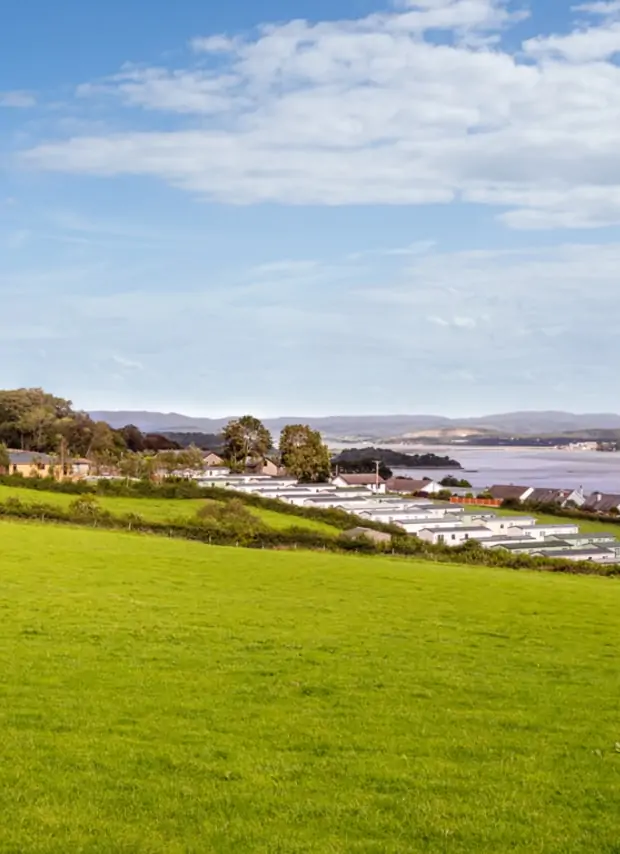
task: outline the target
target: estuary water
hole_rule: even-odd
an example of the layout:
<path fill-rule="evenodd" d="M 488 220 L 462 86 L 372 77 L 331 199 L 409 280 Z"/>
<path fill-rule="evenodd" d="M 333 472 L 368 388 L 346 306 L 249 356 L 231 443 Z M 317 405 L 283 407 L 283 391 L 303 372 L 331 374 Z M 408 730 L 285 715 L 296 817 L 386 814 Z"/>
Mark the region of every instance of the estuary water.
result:
<path fill-rule="evenodd" d="M 447 455 L 461 463 L 464 472 L 436 469 L 399 469 L 398 473 L 417 478 L 426 476 L 440 479 L 451 473 L 467 479 L 476 490 L 496 484 L 511 484 L 538 487 L 575 488 L 582 487 L 586 495 L 595 491 L 620 494 L 620 453 L 588 451 L 573 451 L 546 449 L 514 448 L 462 448 L 455 446 L 416 447 L 390 446 L 397 450 L 412 454 L 432 452 L 442 456 Z"/>

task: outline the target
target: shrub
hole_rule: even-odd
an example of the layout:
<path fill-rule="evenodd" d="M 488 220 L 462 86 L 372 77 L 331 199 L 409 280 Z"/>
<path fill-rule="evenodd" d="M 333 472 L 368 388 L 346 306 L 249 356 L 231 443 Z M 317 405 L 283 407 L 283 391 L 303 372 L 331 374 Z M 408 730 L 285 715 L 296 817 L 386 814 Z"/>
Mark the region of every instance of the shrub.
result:
<path fill-rule="evenodd" d="M 111 515 L 106 511 L 104 511 L 94 495 L 83 495 L 72 502 L 69 507 L 69 516 L 79 519 L 90 521 L 95 521 Z"/>

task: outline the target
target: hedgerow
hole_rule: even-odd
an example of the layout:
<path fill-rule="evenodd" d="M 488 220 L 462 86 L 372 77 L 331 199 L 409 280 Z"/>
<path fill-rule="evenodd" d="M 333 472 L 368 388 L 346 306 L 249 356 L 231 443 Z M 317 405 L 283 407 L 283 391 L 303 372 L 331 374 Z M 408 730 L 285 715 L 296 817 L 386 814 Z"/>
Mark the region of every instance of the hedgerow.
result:
<path fill-rule="evenodd" d="M 130 531 L 193 541 L 214 545 L 269 549 L 298 549 L 378 555 L 393 555 L 416 558 L 435 562 L 480 565 L 518 570 L 535 570 L 561 573 L 620 576 L 620 566 L 606 566 L 589 562 L 574 562 L 542 557 L 535 558 L 497 550 L 487 550 L 472 541 L 454 549 L 448 546 L 426 544 L 415 537 L 401 533 L 392 537 L 390 543 L 376 543 L 364 535 L 356 538 L 335 537 L 301 528 L 293 528 L 277 531 L 255 522 L 251 527 L 236 523 L 234 515 L 228 520 L 207 516 L 184 522 L 160 522 L 148 521 L 136 514 L 116 516 L 100 507 L 96 501 L 78 499 L 67 509 L 41 503 L 22 503 L 18 498 L 10 498 L 0 503 L 0 518 L 13 518 L 48 523 Z"/>

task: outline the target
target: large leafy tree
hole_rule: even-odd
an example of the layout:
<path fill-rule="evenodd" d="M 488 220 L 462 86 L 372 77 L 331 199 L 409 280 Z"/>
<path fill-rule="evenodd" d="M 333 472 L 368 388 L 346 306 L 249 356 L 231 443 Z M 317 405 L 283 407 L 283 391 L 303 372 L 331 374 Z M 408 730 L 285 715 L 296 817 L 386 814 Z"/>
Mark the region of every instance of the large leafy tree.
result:
<path fill-rule="evenodd" d="M 70 401 L 55 396 L 37 388 L 31 389 L 0 390 L 0 440 L 13 447 L 42 452 L 55 450 L 58 443 L 58 435 L 62 424 L 73 415 Z"/>
<path fill-rule="evenodd" d="M 228 423 L 224 431 L 224 454 L 232 470 L 237 471 L 243 470 L 248 462 L 253 462 L 265 457 L 273 445 L 271 434 L 261 421 L 253 416 L 247 415 Z"/>
<path fill-rule="evenodd" d="M 10 469 L 10 458 L 5 444 L 0 444 L 0 474 L 7 474 Z"/>
<path fill-rule="evenodd" d="M 331 472 L 330 455 L 327 446 L 323 443 L 321 434 L 306 425 L 288 425 L 281 432 L 279 447 L 282 464 L 290 474 L 298 478 L 300 482 L 310 483 L 328 480 Z"/>

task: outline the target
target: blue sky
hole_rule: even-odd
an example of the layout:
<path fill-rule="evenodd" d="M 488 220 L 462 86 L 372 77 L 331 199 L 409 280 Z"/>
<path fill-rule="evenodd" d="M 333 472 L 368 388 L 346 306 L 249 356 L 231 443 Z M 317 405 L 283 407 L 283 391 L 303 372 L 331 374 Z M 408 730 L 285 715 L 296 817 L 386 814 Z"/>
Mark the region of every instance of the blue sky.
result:
<path fill-rule="evenodd" d="M 144 3 L 25 0 L 4 14 L 0 54 L 0 386 L 42 385 L 86 408 L 161 409 L 216 416 L 249 411 L 264 415 L 403 412 L 472 415 L 511 409 L 616 410 L 617 366 L 620 350 L 620 0 L 582 3 L 488 0 L 313 0 L 292 4 L 280 0 L 207 4 L 198 0 Z"/>

